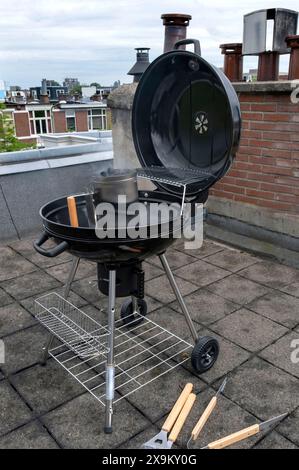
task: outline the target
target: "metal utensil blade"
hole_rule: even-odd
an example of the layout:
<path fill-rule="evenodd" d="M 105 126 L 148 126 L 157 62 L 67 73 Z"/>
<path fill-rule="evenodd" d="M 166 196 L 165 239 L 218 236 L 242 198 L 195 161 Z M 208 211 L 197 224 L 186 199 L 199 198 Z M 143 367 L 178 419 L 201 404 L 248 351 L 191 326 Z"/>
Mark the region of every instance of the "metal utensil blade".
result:
<path fill-rule="evenodd" d="M 167 436 L 167 432 L 163 430 L 160 431 L 160 432 L 151 439 L 144 444 L 142 446 L 143 449 L 164 449 L 169 447 L 167 447 L 168 441 Z"/>
<path fill-rule="evenodd" d="M 267 431 L 272 428 L 275 424 L 279 422 L 289 414 L 287 413 L 285 413 L 270 419 L 264 422 L 259 425 L 260 429 L 260 431 Z"/>
<path fill-rule="evenodd" d="M 216 396 L 217 396 L 223 392 L 225 388 L 227 381 L 227 377 L 226 377 L 220 386 L 216 394 Z"/>

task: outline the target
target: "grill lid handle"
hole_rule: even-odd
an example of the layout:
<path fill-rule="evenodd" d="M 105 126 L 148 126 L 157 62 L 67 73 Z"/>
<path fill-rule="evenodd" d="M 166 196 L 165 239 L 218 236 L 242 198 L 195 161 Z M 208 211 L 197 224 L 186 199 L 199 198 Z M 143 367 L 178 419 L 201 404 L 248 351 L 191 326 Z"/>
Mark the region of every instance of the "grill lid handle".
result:
<path fill-rule="evenodd" d="M 34 241 L 33 245 L 36 251 L 40 254 L 47 257 L 55 257 L 62 253 L 69 248 L 69 244 L 65 241 L 60 242 L 58 245 L 52 248 L 47 250 L 41 247 L 50 237 L 45 233 L 42 233 L 42 234 L 38 239 Z"/>
<path fill-rule="evenodd" d="M 177 41 L 174 45 L 174 50 L 177 50 L 180 46 L 184 45 L 193 44 L 194 46 L 194 53 L 200 56 L 201 56 L 201 50 L 200 41 L 196 39 L 185 39 Z"/>

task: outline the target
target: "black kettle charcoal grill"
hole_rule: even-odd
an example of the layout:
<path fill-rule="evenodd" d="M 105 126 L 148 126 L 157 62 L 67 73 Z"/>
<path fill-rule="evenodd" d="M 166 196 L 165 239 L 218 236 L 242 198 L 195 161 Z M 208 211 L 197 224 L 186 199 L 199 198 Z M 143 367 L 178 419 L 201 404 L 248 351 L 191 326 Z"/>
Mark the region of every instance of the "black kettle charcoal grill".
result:
<path fill-rule="evenodd" d="M 105 432 L 112 432 L 113 404 L 186 361 L 190 356 L 193 369 L 199 373 L 205 372 L 215 363 L 219 350 L 218 342 L 210 337 L 199 338 L 188 311 L 165 256 L 166 249 L 176 240 L 174 225 L 170 223 L 166 238 L 162 220 L 157 220 L 158 234 L 155 238 L 98 238 L 94 226 L 90 226 L 90 208 L 85 194 L 76 198 L 79 223 L 78 229 L 70 225 L 66 196 L 45 204 L 40 211 L 43 222 L 44 232 L 34 244 L 35 249 L 44 256 L 53 257 L 67 250 L 75 257 L 66 287 L 64 297 L 54 294 L 45 295 L 36 301 L 38 319 L 52 334 L 46 349 L 44 359 L 50 354 L 97 399 L 106 407 Z M 159 56 L 143 74 L 135 94 L 132 113 L 132 131 L 136 152 L 141 164 L 138 175 L 154 182 L 156 189 L 152 191 L 139 191 L 138 197 L 148 208 L 151 202 L 179 203 L 177 213 L 173 214 L 173 220 L 180 218 L 180 232 L 186 220 L 185 202 L 205 202 L 208 196 L 208 189 L 228 171 L 238 147 L 241 126 L 239 102 L 233 87 L 221 71 L 201 58 L 199 42 L 191 39 L 177 42 L 174 50 Z M 153 322 L 146 316 L 147 306 L 144 297 L 144 274 L 142 268 L 142 261 L 157 254 L 185 317 L 193 338 L 195 346 L 182 339 Z M 105 318 L 93 319 L 66 300 L 81 257 L 97 262 L 98 282 L 99 291 L 108 296 L 108 321 L 105 327 Z M 115 305 L 117 297 L 128 297 L 121 306 L 119 320 L 115 320 Z M 194 44 L 195 53 L 177 49 L 181 44 Z M 48 249 L 43 246 L 49 238 L 55 241 L 55 247 Z M 61 345 L 53 347 L 54 335 L 60 339 Z"/>

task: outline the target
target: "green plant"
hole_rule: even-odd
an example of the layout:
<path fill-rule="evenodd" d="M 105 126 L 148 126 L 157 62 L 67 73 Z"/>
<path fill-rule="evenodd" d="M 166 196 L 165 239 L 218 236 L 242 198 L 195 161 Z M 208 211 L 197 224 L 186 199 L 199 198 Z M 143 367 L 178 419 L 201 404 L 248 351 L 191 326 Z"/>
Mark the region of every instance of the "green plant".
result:
<path fill-rule="evenodd" d="M 101 88 L 101 85 L 97 82 L 93 82 L 89 85 L 91 86 L 95 86 L 97 89 Z"/>
<path fill-rule="evenodd" d="M 14 134 L 14 127 L 11 119 L 9 115 L 5 111 L 5 106 L 2 104 L 0 104 L 0 153 L 17 151 L 30 148 L 35 148 L 34 144 L 25 143 L 18 140 Z"/>
<path fill-rule="evenodd" d="M 71 87 L 69 91 L 71 95 L 73 95 L 77 94 L 81 95 L 81 85 L 79 84 L 77 84 L 72 87 Z"/>

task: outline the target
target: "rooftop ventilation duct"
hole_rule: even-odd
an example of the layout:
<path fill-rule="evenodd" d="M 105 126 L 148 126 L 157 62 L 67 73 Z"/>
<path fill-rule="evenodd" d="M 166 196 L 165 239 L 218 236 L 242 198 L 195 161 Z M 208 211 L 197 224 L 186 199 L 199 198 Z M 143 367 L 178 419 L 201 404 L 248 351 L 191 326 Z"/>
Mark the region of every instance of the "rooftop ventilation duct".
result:
<path fill-rule="evenodd" d="M 149 65 L 150 64 L 149 59 L 149 52 L 150 48 L 143 47 L 135 48 L 136 52 L 137 50 L 136 57 L 136 62 L 133 67 L 129 70 L 128 75 L 132 75 L 134 77 L 133 82 L 139 82 L 140 79 L 142 75 Z"/>

